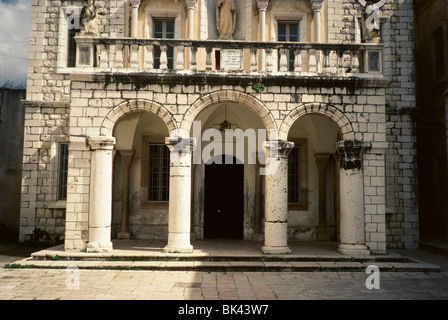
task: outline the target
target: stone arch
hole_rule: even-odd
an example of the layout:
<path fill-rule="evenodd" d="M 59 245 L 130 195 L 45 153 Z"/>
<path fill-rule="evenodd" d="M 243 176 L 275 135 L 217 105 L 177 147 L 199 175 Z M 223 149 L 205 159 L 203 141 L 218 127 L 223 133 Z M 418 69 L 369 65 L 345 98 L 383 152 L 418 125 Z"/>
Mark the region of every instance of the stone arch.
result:
<path fill-rule="evenodd" d="M 199 98 L 186 112 L 182 120 L 180 128 L 180 135 L 183 137 L 189 136 L 193 122 L 197 117 L 201 111 L 210 106 L 217 103 L 229 102 L 238 103 L 250 108 L 252 110 L 259 116 L 266 128 L 268 139 L 270 135 L 270 131 L 273 130 L 277 131 L 277 126 L 274 117 L 270 111 L 261 101 L 250 95 L 242 92 L 229 90 L 220 90 Z"/>
<path fill-rule="evenodd" d="M 331 105 L 327 104 L 313 103 L 302 105 L 292 110 L 284 119 L 280 127 L 279 136 L 279 140 L 287 140 L 289 131 L 293 124 L 297 120 L 303 116 L 309 114 L 319 114 L 324 116 L 330 119 L 335 122 L 338 126 L 342 135 L 342 140 L 351 140 L 355 138 L 354 130 L 351 123 L 344 113 L 337 108 Z"/>
<path fill-rule="evenodd" d="M 166 108 L 159 104 L 152 101 L 146 100 L 130 100 L 122 103 L 109 112 L 103 121 L 100 130 L 100 136 L 112 136 L 115 125 L 122 117 L 130 113 L 143 111 L 150 112 L 159 116 L 163 120 L 167 127 L 169 132 L 170 136 L 177 136 L 177 125 L 172 115 Z"/>

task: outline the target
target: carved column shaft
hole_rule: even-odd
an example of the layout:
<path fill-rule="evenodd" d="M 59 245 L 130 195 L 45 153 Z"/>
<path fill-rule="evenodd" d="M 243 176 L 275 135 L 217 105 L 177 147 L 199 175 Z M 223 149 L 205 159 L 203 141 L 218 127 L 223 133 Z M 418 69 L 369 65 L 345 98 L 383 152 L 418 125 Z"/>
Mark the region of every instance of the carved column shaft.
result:
<path fill-rule="evenodd" d="M 266 41 L 266 15 L 267 7 L 269 3 L 269 0 L 258 0 L 257 2 L 257 6 L 259 10 L 259 41 Z M 266 54 L 264 49 L 260 49 L 262 50 L 259 50 L 259 71 L 264 71 L 265 69 L 265 60 Z"/>
<path fill-rule="evenodd" d="M 87 252 L 91 251 L 108 252 L 112 251 L 111 232 L 112 208 L 112 168 L 113 150 L 115 143 L 115 137 L 89 137 L 89 143 L 91 150 L 91 167 L 89 209 L 89 242 L 87 245 Z"/>
<path fill-rule="evenodd" d="M 191 166 L 192 150 L 195 145 L 195 139 L 185 139 L 169 137 L 165 139 L 165 143 L 170 150 L 170 177 L 169 200 L 168 244 L 164 249 L 165 252 L 192 252 L 193 248 L 190 243 L 191 215 Z"/>
<path fill-rule="evenodd" d="M 132 37 L 136 38 L 138 35 L 138 13 L 141 0 L 131 0 L 130 2 L 132 7 L 131 20 L 131 37 Z"/>
<path fill-rule="evenodd" d="M 133 149 L 128 151 L 122 150 L 119 151 L 121 158 L 123 166 L 123 179 L 122 202 L 122 214 L 121 227 L 121 231 L 118 235 L 118 239 L 130 239 L 129 224 L 129 205 L 130 183 L 130 171 L 134 155 Z"/>
<path fill-rule="evenodd" d="M 369 145 L 361 141 L 353 140 L 338 141 L 337 148 L 340 154 L 340 233 L 341 243 L 338 249 L 340 253 L 349 255 L 364 254 L 371 254 L 365 244 L 365 223 L 364 200 L 364 187 L 362 167 L 362 154 Z"/>
<path fill-rule="evenodd" d="M 319 174 L 319 226 L 317 234 L 317 241 L 328 241 L 329 237 L 326 230 L 326 170 L 330 154 L 315 154 L 315 159 Z"/>
<path fill-rule="evenodd" d="M 288 159 L 289 153 L 294 146 L 294 143 L 285 141 L 266 141 L 264 145 L 266 149 L 267 157 L 268 161 L 267 166 L 267 174 L 265 178 L 265 244 L 262 248 L 262 253 L 272 253 L 277 254 L 286 253 L 290 253 L 291 251 L 287 244 L 287 226 L 288 204 L 288 181 L 287 177 L 288 167 Z"/>

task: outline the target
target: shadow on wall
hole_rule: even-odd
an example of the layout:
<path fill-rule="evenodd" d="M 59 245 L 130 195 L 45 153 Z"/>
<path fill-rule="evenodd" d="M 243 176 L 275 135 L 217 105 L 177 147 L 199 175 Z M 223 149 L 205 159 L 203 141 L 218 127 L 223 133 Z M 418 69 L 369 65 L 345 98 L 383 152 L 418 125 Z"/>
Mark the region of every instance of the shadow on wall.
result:
<path fill-rule="evenodd" d="M 9 89 L 4 87 L 0 89 L 0 240 L 18 240 L 19 225 L 22 166 L 23 148 L 24 126 L 24 106 L 21 99 L 25 99 L 25 90 L 21 89 Z"/>

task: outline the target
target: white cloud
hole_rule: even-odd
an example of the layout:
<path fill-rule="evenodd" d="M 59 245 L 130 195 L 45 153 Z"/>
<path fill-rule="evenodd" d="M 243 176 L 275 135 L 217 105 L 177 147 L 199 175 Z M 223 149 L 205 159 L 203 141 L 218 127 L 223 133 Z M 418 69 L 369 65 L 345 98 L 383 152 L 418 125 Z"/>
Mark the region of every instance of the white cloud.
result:
<path fill-rule="evenodd" d="M 26 77 L 28 61 L 28 48 L 29 36 L 30 20 L 31 0 L 0 0 L 0 19 L 1 23 L 0 28 L 0 85 L 9 80 L 17 84 L 26 81 Z"/>

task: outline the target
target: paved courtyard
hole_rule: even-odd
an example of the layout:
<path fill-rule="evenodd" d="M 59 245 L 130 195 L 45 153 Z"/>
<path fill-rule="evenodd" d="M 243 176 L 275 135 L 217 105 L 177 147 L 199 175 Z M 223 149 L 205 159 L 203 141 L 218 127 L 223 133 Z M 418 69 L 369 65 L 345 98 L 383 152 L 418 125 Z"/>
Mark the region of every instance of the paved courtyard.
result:
<path fill-rule="evenodd" d="M 379 289 L 368 289 L 365 284 L 370 274 L 362 272 L 228 272 L 162 271 L 134 270 L 34 269 L 0 269 L 0 300 L 42 299 L 47 300 L 113 300 L 117 299 L 148 300 L 282 300 L 308 299 L 317 300 L 350 299 L 448 299 L 448 258 L 440 255 L 436 255 L 420 250 L 401 250 L 400 252 L 427 262 L 440 266 L 440 272 L 379 272 Z M 16 260 L 23 259 L 23 255 L 15 257 L 0 252 L 0 264 L 3 266 Z"/>

